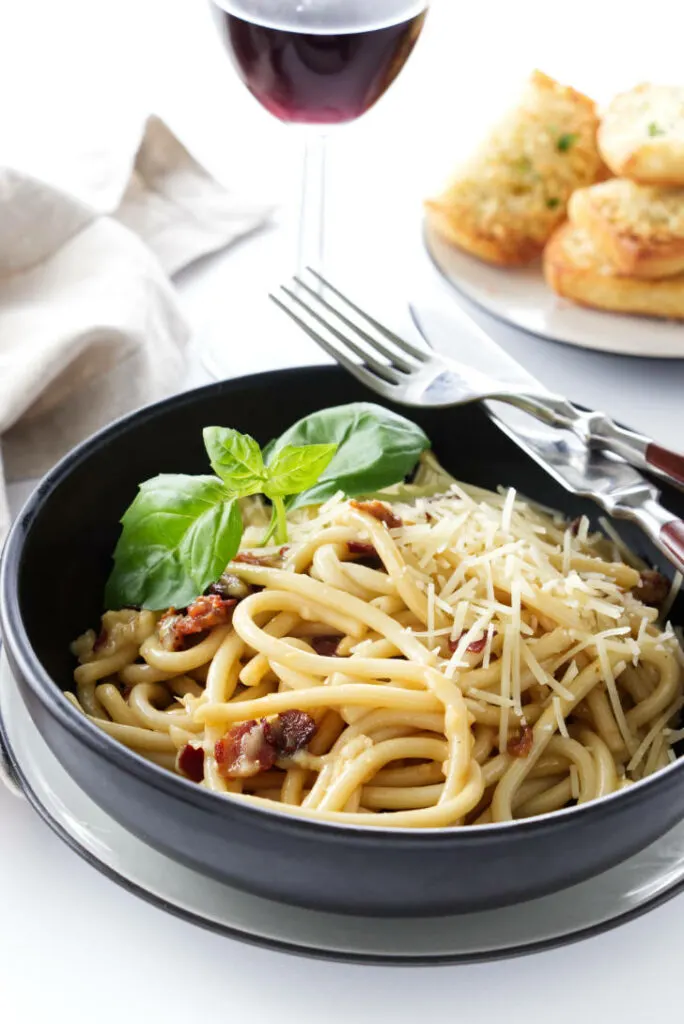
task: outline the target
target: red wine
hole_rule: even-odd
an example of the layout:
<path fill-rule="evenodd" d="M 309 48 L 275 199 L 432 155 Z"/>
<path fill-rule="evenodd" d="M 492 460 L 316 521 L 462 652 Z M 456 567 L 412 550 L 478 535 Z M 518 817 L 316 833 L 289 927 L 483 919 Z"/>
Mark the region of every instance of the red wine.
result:
<path fill-rule="evenodd" d="M 224 43 L 233 57 L 242 80 L 253 95 L 268 111 L 283 121 L 313 124 L 334 124 L 354 120 L 366 112 L 386 91 L 404 66 L 420 34 L 425 17 L 425 11 L 391 24 L 360 31 L 308 31 L 280 27 L 249 19 L 243 14 L 245 3 L 240 6 L 242 17 L 225 10 L 226 0 L 213 0 L 212 6 Z"/>

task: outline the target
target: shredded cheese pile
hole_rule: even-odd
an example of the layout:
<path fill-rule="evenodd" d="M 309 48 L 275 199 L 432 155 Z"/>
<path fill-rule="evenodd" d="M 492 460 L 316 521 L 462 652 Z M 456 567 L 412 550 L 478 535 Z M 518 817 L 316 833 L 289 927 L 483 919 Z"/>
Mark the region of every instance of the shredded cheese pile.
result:
<path fill-rule="evenodd" d="M 186 650 L 164 651 L 153 623 L 131 612 L 130 635 L 93 648 L 92 638 L 79 641 L 75 702 L 106 731 L 183 775 L 189 760 L 200 765 L 196 780 L 209 788 L 322 819 L 411 827 L 483 824 L 543 813 L 601 797 L 668 765 L 683 734 L 675 729 L 684 694 L 681 643 L 665 619 L 682 581 L 678 576 L 670 586 L 630 554 L 614 531 L 593 532 L 586 516 L 571 523 L 507 489 L 496 494 L 443 478 L 427 455 L 414 485 L 396 488 L 380 502 L 350 502 L 340 493 L 321 507 L 292 514 L 288 548 L 259 548 L 268 514 L 258 501 L 247 502 L 243 554 L 229 568 L 246 588 L 229 621 Z M 295 716 L 301 748 L 283 746 L 284 714 Z M 281 747 L 265 756 L 264 731 L 281 736 Z M 127 687 L 131 691 L 123 701 L 104 686 Z M 128 643 L 121 665 L 111 659 Z M 155 688 L 142 690 L 148 669 Z M 440 481 L 444 493 L 425 496 Z"/>

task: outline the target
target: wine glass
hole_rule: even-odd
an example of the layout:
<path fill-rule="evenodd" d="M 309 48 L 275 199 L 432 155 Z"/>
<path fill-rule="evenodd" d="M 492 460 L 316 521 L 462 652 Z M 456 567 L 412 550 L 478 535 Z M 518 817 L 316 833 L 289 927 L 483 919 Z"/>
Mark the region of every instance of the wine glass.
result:
<path fill-rule="evenodd" d="M 282 278 L 290 274 L 294 263 L 299 273 L 309 265 L 325 273 L 326 173 L 326 133 L 334 126 L 352 122 L 367 112 L 385 93 L 404 66 L 418 39 L 426 17 L 429 0 L 209 0 L 219 33 L 246 88 L 270 114 L 290 125 L 305 126 L 303 176 L 296 258 L 280 270 Z M 214 373 L 230 368 L 215 346 L 206 361 Z"/>

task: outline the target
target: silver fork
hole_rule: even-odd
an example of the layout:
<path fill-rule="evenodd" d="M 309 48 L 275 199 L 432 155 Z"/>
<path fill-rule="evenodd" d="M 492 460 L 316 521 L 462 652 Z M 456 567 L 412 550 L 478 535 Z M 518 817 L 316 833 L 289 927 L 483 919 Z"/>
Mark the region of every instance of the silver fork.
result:
<path fill-rule="evenodd" d="M 504 387 L 479 371 L 433 351 L 414 345 L 390 330 L 356 304 L 315 270 L 306 268 L 319 286 L 315 288 L 298 275 L 293 278 L 293 287 L 281 286 L 278 293 L 269 297 L 325 351 L 367 387 L 395 403 L 413 406 L 449 407 L 488 399 L 506 401 L 554 425 L 571 427 L 580 411 L 562 396 Z M 372 336 L 366 328 L 350 318 L 350 312 L 381 337 Z M 341 309 L 328 300 L 326 292 L 335 297 L 341 305 Z"/>
<path fill-rule="evenodd" d="M 543 388 L 507 386 L 470 366 L 431 350 L 417 346 L 393 332 L 361 308 L 315 270 L 306 268 L 314 284 L 295 276 L 290 286 L 284 285 L 270 298 L 326 352 L 367 387 L 392 402 L 409 406 L 451 407 L 469 403 L 489 400 L 506 402 L 550 425 L 571 430 L 586 445 L 608 450 L 640 469 L 644 469 L 644 438 L 620 426 L 603 413 L 581 409 L 565 398 Z M 683 481 L 664 467 L 656 472 L 679 487 Z"/>
<path fill-rule="evenodd" d="M 316 272 L 309 269 L 317 288 L 301 278 L 294 278 L 295 288 L 285 286 L 271 299 L 321 347 L 366 386 L 393 402 L 411 405 L 451 406 L 479 400 L 501 400 L 555 426 L 571 427 L 572 432 L 539 429 L 530 418 L 509 407 L 492 408 L 487 401 L 488 411 L 498 425 L 568 491 L 591 499 L 612 516 L 635 522 L 684 574 L 684 523 L 660 504 L 658 489 L 626 461 L 601 452 L 592 447 L 591 422 L 612 423 L 600 414 L 582 412 L 561 396 L 491 388 L 489 378 L 458 362 L 417 347 L 396 335 L 359 307 Z M 341 309 L 332 302 L 327 293 L 341 304 Z M 471 384 L 482 379 L 482 387 Z M 602 447 L 610 447 L 602 437 Z"/>

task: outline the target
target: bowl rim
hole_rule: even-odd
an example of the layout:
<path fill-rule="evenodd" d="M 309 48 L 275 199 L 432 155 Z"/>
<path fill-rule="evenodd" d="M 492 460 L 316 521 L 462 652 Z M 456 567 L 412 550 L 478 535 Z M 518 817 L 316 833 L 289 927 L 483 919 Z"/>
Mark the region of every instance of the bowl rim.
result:
<path fill-rule="evenodd" d="M 326 839 L 352 838 L 372 845 L 391 835 L 393 843 L 418 848 L 426 843 L 478 843 L 490 837 L 518 836 L 548 830 L 548 825 L 569 826 L 576 820 L 609 812 L 617 803 L 621 808 L 642 802 L 653 788 L 663 786 L 684 771 L 684 756 L 625 788 L 583 804 L 550 812 L 535 817 L 481 825 L 476 828 L 463 826 L 404 828 L 376 825 L 370 826 L 322 820 L 240 800 L 237 795 L 214 793 L 149 761 L 105 733 L 72 706 L 57 683 L 43 667 L 30 642 L 21 614 L 18 583 L 24 544 L 41 509 L 70 473 L 108 442 L 171 410 L 181 410 L 205 397 L 238 392 L 249 386 L 267 386 L 284 378 L 296 378 L 307 372 L 332 377 L 348 376 L 340 367 L 325 365 L 270 370 L 207 384 L 147 405 L 121 417 L 97 431 L 66 453 L 35 487 L 12 524 L 0 558 L 0 632 L 19 672 L 35 696 L 74 738 L 85 743 L 95 754 L 148 785 L 161 790 L 176 800 L 196 805 L 208 811 L 259 819 L 261 825 Z"/>

